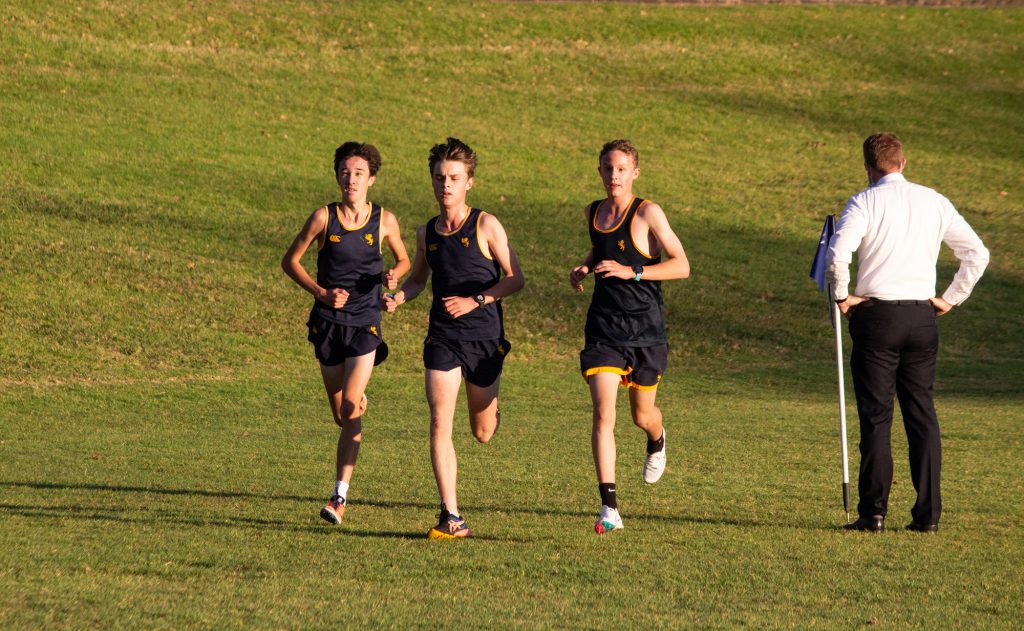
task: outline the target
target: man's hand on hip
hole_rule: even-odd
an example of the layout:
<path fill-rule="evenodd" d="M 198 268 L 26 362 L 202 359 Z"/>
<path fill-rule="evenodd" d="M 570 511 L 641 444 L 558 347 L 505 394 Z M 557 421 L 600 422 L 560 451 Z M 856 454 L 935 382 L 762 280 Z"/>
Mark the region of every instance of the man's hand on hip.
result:
<path fill-rule="evenodd" d="M 935 316 L 942 316 L 949 312 L 954 306 L 940 297 L 934 297 L 929 300 L 935 312 Z"/>
<path fill-rule="evenodd" d="M 848 315 L 850 310 L 850 309 L 867 300 L 867 298 L 851 294 L 844 301 L 837 303 L 840 310 L 843 315 Z"/>

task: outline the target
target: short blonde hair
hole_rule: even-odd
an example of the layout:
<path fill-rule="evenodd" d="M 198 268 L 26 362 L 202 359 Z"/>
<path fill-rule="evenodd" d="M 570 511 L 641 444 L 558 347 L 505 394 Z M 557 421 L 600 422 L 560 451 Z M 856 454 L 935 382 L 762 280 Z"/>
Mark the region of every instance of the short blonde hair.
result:
<path fill-rule="evenodd" d="M 635 167 L 637 167 L 639 160 L 638 151 L 628 139 L 617 139 L 605 143 L 599 155 L 599 162 L 607 154 L 613 151 L 620 151 L 629 155 L 632 159 Z"/>

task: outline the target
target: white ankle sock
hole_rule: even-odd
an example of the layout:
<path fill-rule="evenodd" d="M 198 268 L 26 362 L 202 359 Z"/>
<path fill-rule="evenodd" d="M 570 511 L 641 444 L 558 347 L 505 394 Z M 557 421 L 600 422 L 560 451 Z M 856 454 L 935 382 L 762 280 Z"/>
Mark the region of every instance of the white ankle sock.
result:
<path fill-rule="evenodd" d="M 334 494 L 344 499 L 347 499 L 347 492 L 349 488 L 349 484 L 340 480 L 336 482 Z"/>

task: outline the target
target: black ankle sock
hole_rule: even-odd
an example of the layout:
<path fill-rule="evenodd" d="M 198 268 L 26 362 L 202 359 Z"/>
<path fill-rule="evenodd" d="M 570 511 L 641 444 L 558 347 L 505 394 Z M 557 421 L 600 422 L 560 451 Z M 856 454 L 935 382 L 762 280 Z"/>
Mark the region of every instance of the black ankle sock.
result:
<path fill-rule="evenodd" d="M 661 436 L 656 442 L 648 438 L 646 451 L 648 454 L 652 454 L 662 450 L 664 446 L 664 442 L 665 436 L 663 431 Z"/>
<path fill-rule="evenodd" d="M 601 497 L 602 504 L 614 509 L 617 509 L 616 491 L 616 483 L 603 483 L 599 485 L 599 490 Z"/>

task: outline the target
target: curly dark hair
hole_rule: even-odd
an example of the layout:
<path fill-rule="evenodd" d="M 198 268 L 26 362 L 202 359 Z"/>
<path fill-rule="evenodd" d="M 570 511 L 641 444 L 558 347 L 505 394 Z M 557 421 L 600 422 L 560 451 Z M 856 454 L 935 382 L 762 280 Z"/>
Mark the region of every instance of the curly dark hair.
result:
<path fill-rule="evenodd" d="M 342 164 L 350 157 L 360 157 L 366 160 L 369 166 L 371 176 L 375 176 L 381 165 L 381 156 L 375 145 L 353 141 L 347 141 L 337 148 L 334 157 L 334 171 L 336 176 Z"/>

